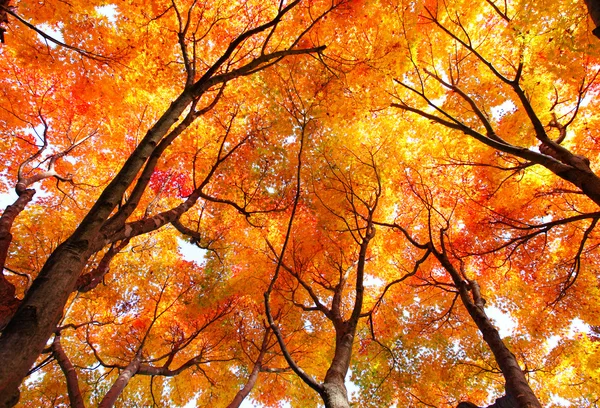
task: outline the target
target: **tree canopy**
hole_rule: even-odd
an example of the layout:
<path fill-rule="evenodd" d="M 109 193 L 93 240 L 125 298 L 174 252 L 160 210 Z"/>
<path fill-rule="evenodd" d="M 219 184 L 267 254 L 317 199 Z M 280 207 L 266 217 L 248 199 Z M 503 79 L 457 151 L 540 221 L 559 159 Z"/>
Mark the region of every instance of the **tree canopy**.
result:
<path fill-rule="evenodd" d="M 2 211 L 0 227 L 0 407 L 212 406 L 234 408 L 249 398 L 259 406 L 328 407 L 593 407 L 600 402 L 600 175 L 600 41 L 596 36 L 600 10 L 596 1 L 502 0 L 245 0 L 62 1 L 0 0 L 0 139 Z"/>

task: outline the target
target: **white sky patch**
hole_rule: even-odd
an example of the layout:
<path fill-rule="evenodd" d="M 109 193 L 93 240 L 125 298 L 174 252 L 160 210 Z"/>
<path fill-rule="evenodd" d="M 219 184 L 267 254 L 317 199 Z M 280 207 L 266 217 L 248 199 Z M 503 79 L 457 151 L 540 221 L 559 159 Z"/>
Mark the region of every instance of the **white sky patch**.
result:
<path fill-rule="evenodd" d="M 206 255 L 208 252 L 207 250 L 200 248 L 196 245 L 190 243 L 190 242 L 180 238 L 177 238 L 178 243 L 179 247 L 179 252 L 182 256 L 185 261 L 194 262 L 199 265 L 203 264 L 206 260 Z"/>
<path fill-rule="evenodd" d="M 64 38 L 62 33 L 59 28 L 55 28 L 47 24 L 41 24 L 36 27 L 43 32 L 56 40 L 64 43 Z M 53 42 L 47 40 L 38 34 L 38 37 L 41 42 L 47 43 L 50 48 L 54 48 L 58 45 Z"/>
<path fill-rule="evenodd" d="M 494 306 L 486 306 L 485 311 L 488 316 L 493 321 L 495 325 L 498 329 L 500 337 L 504 338 L 512 335 L 517 325 L 516 321 L 509 314 L 504 312 L 500 309 Z"/>
<path fill-rule="evenodd" d="M 568 407 L 569 407 L 573 405 L 566 399 L 559 396 L 553 394 L 551 400 L 553 403 L 559 405 L 559 406 Z"/>
<path fill-rule="evenodd" d="M 303 326 L 305 330 L 309 333 L 313 333 L 314 329 L 313 325 L 312 324 L 309 320 L 304 320 L 304 322 Z"/>
<path fill-rule="evenodd" d="M 117 5 L 113 4 L 107 4 L 109 5 L 99 6 L 95 7 L 96 12 L 100 15 L 106 17 L 110 23 L 116 23 L 116 18 L 119 13 L 117 9 Z"/>
<path fill-rule="evenodd" d="M 0 194 L 0 212 L 3 212 L 7 206 L 13 204 L 18 197 L 18 196 L 14 190 L 15 189 L 12 189 L 8 192 Z"/>
<path fill-rule="evenodd" d="M 512 101 L 508 100 L 503 103 L 490 109 L 493 118 L 497 121 L 499 120 L 508 113 L 514 112 L 516 109 L 516 107 Z"/>
<path fill-rule="evenodd" d="M 365 274 L 364 281 L 364 286 L 374 287 L 378 287 L 376 288 L 382 287 L 385 283 L 385 281 L 380 278 L 374 276 L 369 274 Z"/>
<path fill-rule="evenodd" d="M 283 144 L 286 145 L 296 142 L 296 136 L 294 135 L 292 135 L 285 138 L 284 137 Z"/>
<path fill-rule="evenodd" d="M 573 319 L 569 328 L 569 332 L 568 334 L 569 338 L 573 338 L 576 334 L 580 333 L 584 333 L 589 334 L 590 332 L 590 326 L 579 318 L 574 318 L 576 319 Z"/>
<path fill-rule="evenodd" d="M 545 344 L 548 350 L 549 351 L 550 351 L 555 348 L 558 344 L 561 338 L 561 337 L 557 335 L 553 335 L 546 340 L 546 344 Z"/>
<path fill-rule="evenodd" d="M 439 107 L 443 105 L 447 99 L 448 94 L 443 94 L 441 97 L 434 99 L 431 100 L 431 103 L 436 106 Z M 426 109 L 426 111 L 431 112 L 436 112 L 436 109 L 430 105 L 428 105 Z"/>
<path fill-rule="evenodd" d="M 5 210 L 8 205 L 12 205 L 18 197 L 15 191 L 14 192 L 14 187 L 10 187 L 9 191 L 4 193 L 0 193 L 0 214 Z M 30 202 L 26 208 L 25 206 L 25 211 L 27 211 L 28 206 L 39 201 L 40 197 L 41 198 L 47 197 L 51 195 L 47 190 L 41 188 L 40 183 L 36 183 L 28 188 L 35 188 L 36 192 L 31 203 Z"/>

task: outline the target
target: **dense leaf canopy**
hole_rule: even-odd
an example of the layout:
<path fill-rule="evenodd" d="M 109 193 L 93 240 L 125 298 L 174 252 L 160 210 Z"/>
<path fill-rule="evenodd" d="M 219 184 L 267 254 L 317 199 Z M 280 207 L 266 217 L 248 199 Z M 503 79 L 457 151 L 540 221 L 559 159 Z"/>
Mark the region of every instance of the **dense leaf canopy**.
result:
<path fill-rule="evenodd" d="M 235 407 L 249 398 L 259 406 L 464 407 L 508 403 L 518 407 L 598 406 L 600 398 L 600 177 L 600 40 L 593 35 L 596 2 L 575 0 L 256 0 L 46 1 L 0 0 L 0 135 L 0 189 L 3 204 L 0 229 L 0 406 L 200 406 Z"/>

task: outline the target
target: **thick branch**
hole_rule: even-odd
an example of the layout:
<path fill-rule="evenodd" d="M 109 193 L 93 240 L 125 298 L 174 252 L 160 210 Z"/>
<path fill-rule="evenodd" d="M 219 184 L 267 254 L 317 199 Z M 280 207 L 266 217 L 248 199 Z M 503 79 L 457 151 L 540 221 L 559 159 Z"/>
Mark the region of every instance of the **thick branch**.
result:
<path fill-rule="evenodd" d="M 122 392 L 129 382 L 137 373 L 140 367 L 141 359 L 141 347 L 132 360 L 124 370 L 122 370 L 116 381 L 115 381 L 98 406 L 98 408 L 109 408 L 113 407 Z"/>
<path fill-rule="evenodd" d="M 265 333 L 261 344 L 259 354 L 254 363 L 253 368 L 250 374 L 248 379 L 242 388 L 238 392 L 232 401 L 226 408 L 238 408 L 246 397 L 247 397 L 255 385 L 259 374 L 262 370 L 263 372 L 262 367 L 264 356 L 267 350 L 270 336 L 270 329 L 265 329 Z"/>
<path fill-rule="evenodd" d="M 66 378 L 68 394 L 71 407 L 78 408 L 85 408 L 78 381 L 78 377 L 75 368 L 66 354 L 61 344 L 61 337 L 60 333 L 57 333 L 51 346 L 53 355 L 58 363 Z"/>

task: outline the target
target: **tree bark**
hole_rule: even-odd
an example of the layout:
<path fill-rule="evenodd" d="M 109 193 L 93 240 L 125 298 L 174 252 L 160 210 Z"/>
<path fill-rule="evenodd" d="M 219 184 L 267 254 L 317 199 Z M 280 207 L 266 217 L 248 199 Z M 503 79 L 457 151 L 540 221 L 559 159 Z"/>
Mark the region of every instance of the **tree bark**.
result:
<path fill-rule="evenodd" d="M 54 357 L 58 363 L 66 378 L 69 400 L 72 408 L 85 408 L 78 381 L 78 377 L 75 368 L 66 354 L 60 342 L 61 337 L 59 332 L 55 337 L 52 346 L 52 352 Z"/>
<path fill-rule="evenodd" d="M 322 396 L 326 408 L 349 408 L 350 406 L 348 399 L 347 392 L 344 382 L 324 382 L 323 384 L 324 390 Z"/>
<path fill-rule="evenodd" d="M 462 301 L 468 312 L 482 334 L 484 340 L 490 348 L 503 374 L 506 384 L 506 393 L 514 398 L 518 408 L 542 408 L 540 403 L 530 387 L 521 368 L 515 356 L 506 346 L 502 340 L 498 331 L 487 316 L 484 310 L 484 302 L 480 294 L 479 286 L 473 281 L 467 282 L 462 279 L 460 274 L 454 267 L 445 253 L 432 248 L 432 252 L 451 276 L 458 290 Z"/>
<path fill-rule="evenodd" d="M 106 394 L 98 406 L 98 408 L 108 408 L 113 407 L 117 399 L 121 394 L 133 376 L 135 376 L 141 365 L 141 349 L 135 356 L 128 366 L 122 371 L 117 379 Z"/>
<path fill-rule="evenodd" d="M 341 324 L 336 324 L 336 345 L 333 359 L 324 379 L 322 396 L 326 408 L 350 408 L 347 390 L 345 386 L 345 377 L 349 369 L 352 353 L 352 349 L 356 325 L 349 322 L 345 322 Z"/>
<path fill-rule="evenodd" d="M 589 14 L 596 27 L 592 32 L 596 37 L 600 38 L 600 0 L 585 0 L 585 3 L 588 9 Z"/>
<path fill-rule="evenodd" d="M 26 206 L 32 199 L 35 193 L 34 189 L 25 189 L 18 197 L 12 205 L 7 206 L 0 219 L 0 331 L 4 328 L 10 320 L 16 311 L 21 301 L 15 297 L 15 286 L 6 279 L 3 272 L 12 238 L 11 230 L 16 217 L 23 211 Z"/>
<path fill-rule="evenodd" d="M 524 374 L 519 365 L 515 356 L 506 346 L 502 340 L 498 332 L 489 319 L 481 309 L 477 307 L 467 306 L 469 312 L 482 334 L 485 342 L 488 344 L 504 376 L 506 383 L 506 389 L 507 393 L 515 396 L 517 407 L 522 408 L 542 408 L 540 403 L 528 384 Z"/>
<path fill-rule="evenodd" d="M 264 356 L 267 350 L 269 338 L 270 338 L 270 330 L 266 329 L 261 345 L 261 348 L 257 359 L 254 364 L 250 375 L 247 381 L 244 385 L 242 389 L 240 389 L 232 401 L 226 408 L 239 408 L 239 407 L 243 401 L 249 394 L 255 385 L 259 374 L 262 368 L 262 364 Z"/>
<path fill-rule="evenodd" d="M 132 182 L 158 142 L 169 130 L 192 100 L 191 96 L 184 92 L 168 109 L 149 132 L 124 165 L 121 170 L 101 195 L 74 233 L 51 254 L 12 319 L 3 331 L 0 340 L 0 407 L 12 406 L 18 399 L 18 387 L 58 324 L 64 307 L 87 261 L 94 251 L 93 244 L 98 241 L 99 230 L 114 209 L 120 202 L 125 191 Z"/>
<path fill-rule="evenodd" d="M 484 408 L 513 408 L 518 405 L 515 400 L 509 395 L 505 395 L 495 400 L 493 404 Z M 480 408 L 480 407 L 470 402 L 460 402 L 456 408 Z"/>

